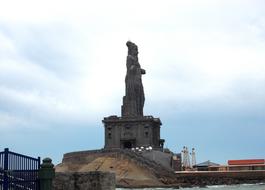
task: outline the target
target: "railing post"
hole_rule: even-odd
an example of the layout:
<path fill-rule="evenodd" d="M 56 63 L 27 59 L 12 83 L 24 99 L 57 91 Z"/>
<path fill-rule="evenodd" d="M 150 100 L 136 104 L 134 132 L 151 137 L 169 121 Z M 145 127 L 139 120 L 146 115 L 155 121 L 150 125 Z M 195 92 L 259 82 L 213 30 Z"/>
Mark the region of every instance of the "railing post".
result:
<path fill-rule="evenodd" d="M 52 160 L 49 158 L 45 158 L 44 160 L 43 158 L 43 163 L 42 163 L 40 168 L 39 171 L 40 188 L 40 190 L 52 190 L 52 181 L 55 175 L 55 171 L 53 163 L 52 165 Z"/>
<path fill-rule="evenodd" d="M 9 150 L 10 149 L 6 148 L 4 150 L 4 177 L 3 186 L 3 190 L 8 190 L 8 178 L 7 174 L 8 170 L 8 156 Z"/>

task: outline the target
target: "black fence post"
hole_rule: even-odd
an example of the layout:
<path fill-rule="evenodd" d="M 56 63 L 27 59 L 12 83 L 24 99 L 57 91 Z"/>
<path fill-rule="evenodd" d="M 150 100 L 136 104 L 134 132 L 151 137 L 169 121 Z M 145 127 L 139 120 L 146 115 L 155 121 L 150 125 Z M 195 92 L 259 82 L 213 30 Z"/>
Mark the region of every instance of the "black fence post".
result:
<path fill-rule="evenodd" d="M 8 156 L 9 150 L 10 149 L 6 148 L 4 150 L 4 175 L 3 186 L 3 190 L 8 190 L 8 177 L 7 173 L 8 169 Z"/>
<path fill-rule="evenodd" d="M 44 160 L 43 158 L 43 163 L 41 165 L 39 172 L 40 188 L 40 190 L 52 190 L 52 181 L 55 175 L 55 171 L 54 166 L 52 163 L 52 160 L 49 158 L 45 158 Z"/>

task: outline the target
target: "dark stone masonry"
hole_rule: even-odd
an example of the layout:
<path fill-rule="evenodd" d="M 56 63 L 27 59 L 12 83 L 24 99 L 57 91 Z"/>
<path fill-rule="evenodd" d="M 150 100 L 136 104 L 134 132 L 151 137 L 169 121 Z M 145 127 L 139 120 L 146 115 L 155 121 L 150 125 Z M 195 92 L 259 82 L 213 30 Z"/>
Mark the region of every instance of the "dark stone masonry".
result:
<path fill-rule="evenodd" d="M 160 139 L 160 127 L 162 124 L 159 118 L 155 118 L 152 116 L 144 116 L 143 112 L 144 102 L 145 101 L 144 90 L 142 82 L 142 75 L 146 73 L 141 67 L 138 60 L 138 47 L 132 42 L 128 41 L 126 44 L 128 48 L 128 52 L 126 65 L 127 71 L 125 79 L 125 95 L 123 98 L 123 104 L 121 108 L 121 118 L 115 115 L 113 116 L 105 117 L 102 122 L 104 123 L 105 131 L 105 149 L 116 149 L 114 148 L 129 149 L 139 147 L 151 147 L 157 150 L 162 150 L 164 143 L 164 139 Z"/>
<path fill-rule="evenodd" d="M 194 187 L 198 186 L 219 185 L 224 185 L 243 184 L 247 184 L 264 183 L 265 181 L 265 172 L 264 170 L 262 171 L 232 171 L 228 172 L 226 171 L 222 172 L 218 171 L 204 172 L 181 172 L 176 174 L 176 178 L 177 178 L 179 183 L 184 187 L 185 186 L 190 186 Z"/>
<path fill-rule="evenodd" d="M 91 172 L 78 172 L 60 173 L 56 173 L 55 178 L 53 184 L 53 190 L 90 190 L 88 189 L 95 190 L 115 190 L 116 185 L 115 184 L 115 175 L 114 173 L 95 171 Z"/>

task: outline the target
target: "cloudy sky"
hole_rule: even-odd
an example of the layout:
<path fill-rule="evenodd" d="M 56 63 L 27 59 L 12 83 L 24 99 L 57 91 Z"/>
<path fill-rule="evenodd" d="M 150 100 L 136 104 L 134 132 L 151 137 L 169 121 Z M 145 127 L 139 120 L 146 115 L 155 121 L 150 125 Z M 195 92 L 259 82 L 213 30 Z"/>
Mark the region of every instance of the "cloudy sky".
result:
<path fill-rule="evenodd" d="M 264 158 L 265 154 L 265 31 L 265 2 L 261 0 L 187 0 L 179 1 L 175 0 L 95 1 L 10 1 L 0 2 L 0 149 L 7 147 L 14 151 L 34 156 L 51 157 L 55 163 L 59 163 L 64 153 L 73 151 L 102 148 L 104 144 L 103 126 L 101 120 L 108 115 L 120 115 L 120 108 L 124 91 L 125 64 L 127 51 L 125 43 L 129 39 L 139 46 L 139 59 L 141 66 L 148 72 L 143 78 L 146 99 L 145 114 L 158 117 L 162 120 L 161 137 L 167 140 L 165 146 L 178 153 L 184 145 L 195 148 L 198 162 L 209 160 L 223 164 L 229 159 Z"/>

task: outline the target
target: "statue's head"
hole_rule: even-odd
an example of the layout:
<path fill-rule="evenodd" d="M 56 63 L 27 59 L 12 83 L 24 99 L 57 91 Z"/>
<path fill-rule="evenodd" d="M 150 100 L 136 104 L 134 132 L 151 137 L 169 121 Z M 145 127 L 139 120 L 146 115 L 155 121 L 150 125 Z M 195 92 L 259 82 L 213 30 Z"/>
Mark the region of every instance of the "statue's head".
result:
<path fill-rule="evenodd" d="M 128 50 L 128 54 L 133 56 L 137 56 L 138 54 L 138 49 L 137 45 L 130 41 L 127 41 L 126 46 L 127 44 Z"/>

